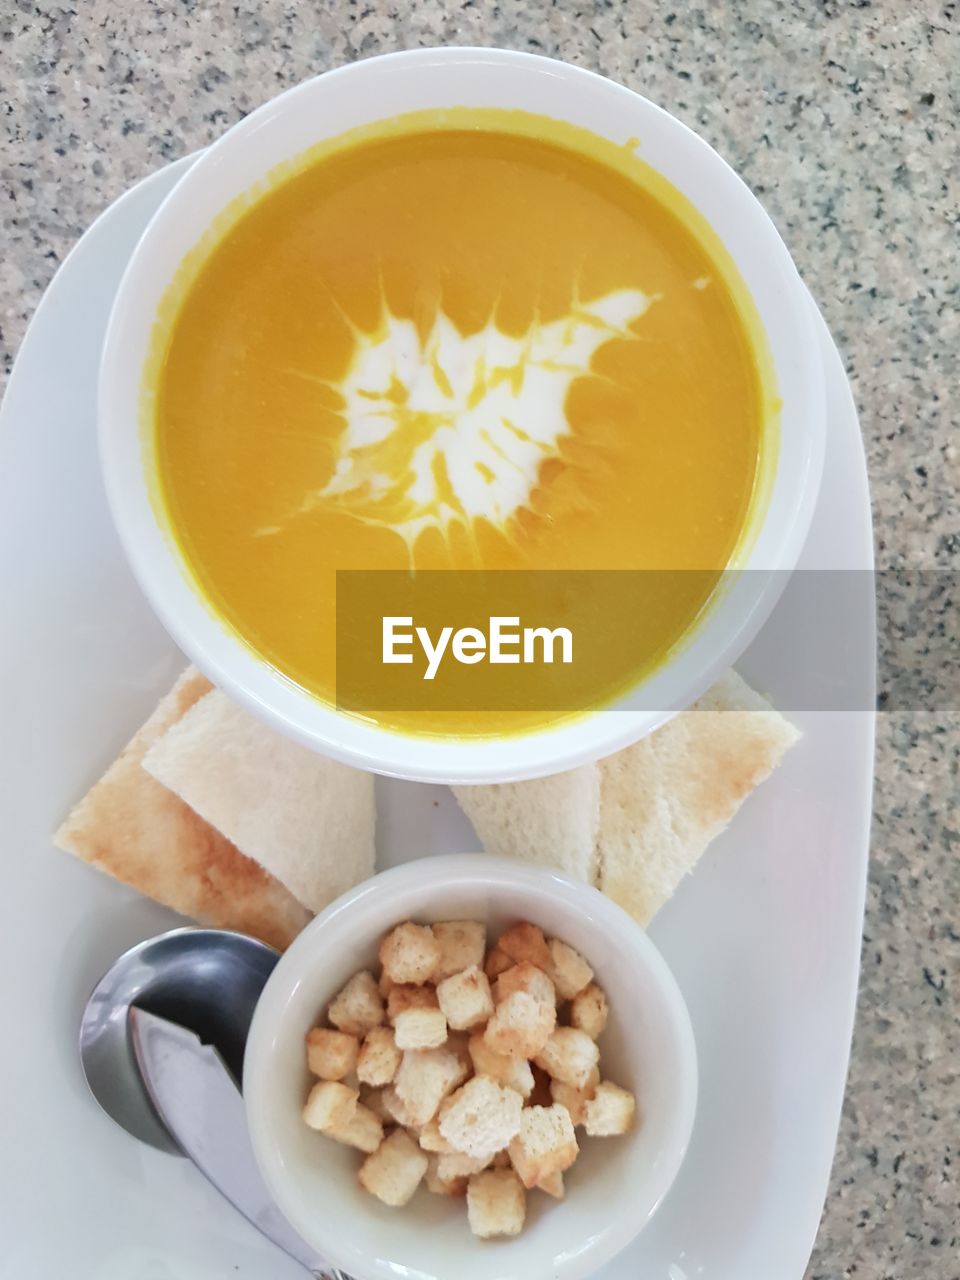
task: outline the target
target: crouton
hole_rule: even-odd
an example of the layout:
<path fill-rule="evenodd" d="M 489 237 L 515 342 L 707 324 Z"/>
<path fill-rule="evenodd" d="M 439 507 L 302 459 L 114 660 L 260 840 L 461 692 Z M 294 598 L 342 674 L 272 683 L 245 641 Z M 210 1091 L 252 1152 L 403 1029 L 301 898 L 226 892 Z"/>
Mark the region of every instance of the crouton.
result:
<path fill-rule="evenodd" d="M 356 1064 L 356 1071 L 359 1082 L 376 1087 L 387 1085 L 393 1081 L 400 1063 L 402 1054 L 396 1043 L 394 1031 L 387 1027 L 380 1026 L 370 1030 L 362 1043 Z"/>
<path fill-rule="evenodd" d="M 438 1008 L 410 1008 L 399 1014 L 394 1020 L 394 1033 L 396 1047 L 401 1050 L 434 1049 L 443 1045 L 447 1038 L 447 1023 L 443 1012 Z"/>
<path fill-rule="evenodd" d="M 483 971 L 474 965 L 441 981 L 436 988 L 440 1008 L 452 1030 L 467 1030 L 488 1020 L 495 1010 L 489 981 Z"/>
<path fill-rule="evenodd" d="M 395 1084 L 383 1088 L 380 1092 L 379 1104 L 389 1121 L 404 1128 L 412 1126 L 414 1122 L 407 1104 L 397 1095 Z"/>
<path fill-rule="evenodd" d="M 431 1193 L 453 1197 L 465 1195 L 468 1181 L 467 1176 L 463 1175 L 447 1178 L 441 1177 L 438 1167 L 438 1157 L 434 1155 L 428 1158 L 428 1168 L 425 1177 L 425 1186 Z"/>
<path fill-rule="evenodd" d="M 460 1177 L 468 1177 L 488 1167 L 490 1163 L 490 1158 L 475 1157 L 459 1152 L 454 1151 L 437 1155 L 437 1168 L 438 1176 L 445 1180 L 450 1180 Z"/>
<path fill-rule="evenodd" d="M 543 933 L 542 929 L 528 922 L 521 922 L 502 935 L 497 942 L 497 948 L 502 951 L 516 963 L 529 962 L 547 973 L 551 965 L 551 954 Z"/>
<path fill-rule="evenodd" d="M 306 1042 L 308 1067 L 311 1073 L 326 1081 L 338 1081 L 353 1071 L 357 1065 L 359 1042 L 356 1036 L 328 1028 L 314 1027 L 307 1033 Z"/>
<path fill-rule="evenodd" d="M 574 948 L 524 920 L 506 931 L 487 955 L 485 925 L 463 919 L 424 926 L 405 921 L 382 937 L 378 980 L 368 970 L 356 973 L 329 1004 L 330 1026 L 315 1026 L 306 1035 L 307 1066 L 317 1078 L 303 1108 L 304 1123 L 365 1154 L 359 1175 L 361 1186 L 389 1206 L 403 1206 L 423 1180 L 432 1195 L 466 1196 L 471 1231 L 480 1238 L 517 1235 L 524 1223 L 527 1191 L 535 1188 L 560 1201 L 565 1197 L 565 1172 L 578 1157 L 576 1125 L 597 1136 L 627 1133 L 637 1108 L 632 1093 L 600 1078 L 598 1039 L 607 1023 L 607 1001 L 588 963 Z"/>
<path fill-rule="evenodd" d="M 582 1031 L 596 1041 L 606 1027 L 608 1012 L 606 997 L 602 989 L 595 983 L 591 983 L 573 998 L 570 1008 L 570 1025 Z"/>
<path fill-rule="evenodd" d="M 556 1007 L 536 999 L 524 991 L 516 991 L 505 998 L 496 1008 L 484 1031 L 484 1039 L 487 1046 L 495 1051 L 525 1058 L 535 1058 L 548 1042 L 556 1024 Z"/>
<path fill-rule="evenodd" d="M 482 923 L 473 921 L 453 921 L 434 924 L 432 928 L 433 935 L 440 947 L 440 957 L 433 980 L 439 983 L 444 979 L 474 966 L 481 967 L 484 961 L 485 945 L 485 927 Z"/>
<path fill-rule="evenodd" d="M 550 1092 L 552 1101 L 566 1107 L 575 1126 L 583 1126 L 585 1122 L 585 1106 L 594 1096 L 599 1079 L 599 1070 L 595 1068 L 582 1090 L 557 1080 L 550 1080 Z"/>
<path fill-rule="evenodd" d="M 474 1071 L 473 1065 L 468 1046 L 470 1037 L 464 1032 L 448 1032 L 448 1036 L 443 1048 L 457 1057 L 461 1065 L 461 1074 L 456 1083 L 459 1084 L 465 1081 Z"/>
<path fill-rule="evenodd" d="M 492 982 L 503 972 L 514 965 L 514 960 L 498 948 L 494 948 L 489 953 L 484 964 L 484 970 L 488 978 Z"/>
<path fill-rule="evenodd" d="M 329 1133 L 336 1129 L 341 1129 L 347 1125 L 355 1113 L 359 1096 L 358 1092 L 338 1082 L 322 1081 L 314 1085 L 311 1089 L 302 1113 L 305 1123 L 310 1127 L 325 1133 Z"/>
<path fill-rule="evenodd" d="M 468 1047 L 474 1071 L 477 1075 L 486 1075 L 502 1085 L 513 1089 L 526 1098 L 534 1088 L 534 1076 L 529 1062 L 525 1058 L 498 1053 L 488 1047 L 482 1033 L 477 1033 L 469 1038 Z"/>
<path fill-rule="evenodd" d="M 387 997 L 386 1012 L 387 1019 L 392 1025 L 399 1015 L 411 1009 L 438 1008 L 439 1004 L 435 988 L 428 986 L 419 986 L 411 984 L 396 984 L 391 988 Z"/>
<path fill-rule="evenodd" d="M 441 1046 L 447 1038 L 446 1019 L 440 1011 L 436 991 L 431 987 L 408 984 L 398 984 L 391 989 L 387 1001 L 387 1018 L 393 1025 L 396 1045 L 400 1050 L 436 1048 Z"/>
<path fill-rule="evenodd" d="M 450 1154 L 454 1148 L 441 1136 L 436 1116 L 422 1127 L 419 1137 L 419 1144 L 423 1150 L 435 1154 Z"/>
<path fill-rule="evenodd" d="M 384 1020 L 383 1002 L 373 976 L 368 971 L 361 971 L 353 976 L 334 999 L 328 1010 L 328 1019 L 338 1029 L 354 1036 L 361 1037 L 374 1027 L 382 1024 Z"/>
<path fill-rule="evenodd" d="M 440 1133 L 456 1151 L 481 1159 L 487 1160 L 509 1143 L 511 1138 L 518 1132 L 524 1099 L 515 1090 L 501 1086 L 494 1080 L 485 1076 L 474 1076 L 445 1102 L 439 1116 Z"/>
<path fill-rule="evenodd" d="M 392 982 L 400 984 L 422 984 L 434 978 L 441 958 L 441 948 L 429 927 L 406 922 L 398 926 L 385 936 L 380 945 L 379 958 L 383 971 Z"/>
<path fill-rule="evenodd" d="M 572 1000 L 592 981 L 593 971 L 581 955 L 573 948 L 556 938 L 551 938 L 548 943 L 551 961 L 547 971 L 552 979 L 559 998 L 563 1000 Z"/>
<path fill-rule="evenodd" d="M 537 1189 L 541 1190 L 555 1199 L 562 1200 L 565 1194 L 565 1190 L 563 1174 L 558 1171 L 538 1180 L 536 1185 Z"/>
<path fill-rule="evenodd" d="M 471 1177 L 467 1187 L 467 1203 L 469 1226 L 474 1235 L 483 1239 L 501 1236 L 516 1236 L 522 1229 L 525 1218 L 525 1192 L 516 1174 L 510 1169 L 487 1170 Z"/>
<path fill-rule="evenodd" d="M 404 1053 L 393 1087 L 407 1117 L 405 1123 L 424 1126 L 432 1120 L 444 1098 L 451 1092 L 462 1077 L 462 1065 L 456 1055 L 438 1048 L 429 1050 L 412 1050 Z"/>
<path fill-rule="evenodd" d="M 598 1067 L 599 1053 L 597 1044 L 586 1033 L 571 1027 L 558 1027 L 535 1057 L 536 1064 L 548 1072 L 552 1078 L 579 1088 L 585 1087 L 593 1070 Z"/>
<path fill-rule="evenodd" d="M 359 1174 L 361 1186 L 388 1206 L 399 1207 L 407 1203 L 412 1197 L 427 1171 L 428 1163 L 427 1157 L 402 1129 L 397 1129 L 381 1143 L 380 1147 L 363 1162 Z"/>
<path fill-rule="evenodd" d="M 549 1107 L 554 1100 L 551 1094 L 551 1088 L 552 1080 L 548 1073 L 534 1063 L 530 1063 L 534 1083 L 534 1087 L 526 1099 L 526 1106 L 540 1106 Z"/>
<path fill-rule="evenodd" d="M 498 1004 L 515 991 L 523 991 L 545 1004 L 553 1006 L 557 1001 L 557 994 L 551 978 L 542 970 L 527 962 L 521 962 L 508 969 L 497 978 L 494 990 L 494 1000 Z"/>
<path fill-rule="evenodd" d="M 603 1081 L 597 1086 L 594 1096 L 585 1106 L 585 1125 L 586 1133 L 591 1136 L 616 1136 L 628 1132 L 632 1126 L 635 1118 L 636 1104 L 633 1094 L 609 1081 Z"/>
<path fill-rule="evenodd" d="M 396 1123 L 393 1116 L 386 1110 L 383 1101 L 383 1090 L 366 1087 L 361 1087 L 360 1091 L 359 1102 L 370 1110 L 384 1122 Z"/>
<path fill-rule="evenodd" d="M 368 1107 L 358 1102 L 353 1114 L 347 1123 L 327 1131 L 329 1136 L 342 1144 L 351 1146 L 369 1154 L 377 1150 L 383 1139 L 383 1124 L 380 1118 Z"/>
<path fill-rule="evenodd" d="M 578 1145 L 569 1113 L 565 1107 L 555 1104 L 549 1107 L 528 1107 L 523 1110 L 519 1131 L 509 1144 L 511 1161 L 524 1186 L 529 1189 L 556 1172 L 562 1172 L 573 1164 L 578 1154 Z"/>

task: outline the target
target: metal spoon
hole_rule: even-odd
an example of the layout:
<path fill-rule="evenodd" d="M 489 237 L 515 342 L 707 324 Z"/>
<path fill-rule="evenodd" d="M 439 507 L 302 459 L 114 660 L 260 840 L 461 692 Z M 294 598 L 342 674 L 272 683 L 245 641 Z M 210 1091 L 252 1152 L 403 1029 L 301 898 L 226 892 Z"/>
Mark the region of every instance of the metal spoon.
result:
<path fill-rule="evenodd" d="M 220 930 L 186 927 L 173 930 L 140 943 L 121 955 L 95 987 L 82 1014 L 79 1042 L 81 1063 L 90 1091 L 105 1112 L 131 1135 L 157 1148 L 178 1155 L 182 1153 L 159 1116 L 141 1079 L 128 1026 L 128 1011 L 133 1005 L 196 1032 L 204 1042 L 215 1045 L 238 1085 L 241 1081 L 244 1049 L 256 1002 L 279 957 L 275 949 L 244 935 Z"/>
<path fill-rule="evenodd" d="M 262 1183 L 246 1134 L 239 1093 L 244 1047 L 257 1000 L 279 956 L 275 950 L 245 935 L 212 929 L 179 928 L 139 944 L 120 957 L 93 990 L 82 1015 L 79 1042 L 82 1067 L 92 1094 L 106 1113 L 133 1136 L 175 1156 L 187 1154 L 225 1197 L 258 1229 L 319 1280 L 351 1280 L 316 1256 L 280 1216 Z M 146 1029 L 168 1049 L 196 1048 L 200 1074 L 199 1110 L 208 1130 L 201 1135 L 172 1125 L 182 1141 L 177 1141 L 151 1097 L 138 1062 L 138 1036 Z M 232 1153 L 226 1165 L 201 1161 L 197 1154 L 220 1140 Z M 214 1168 L 230 1167 L 229 1179 L 216 1176 Z M 182 1088 L 189 1088 L 194 1080 L 185 1075 Z"/>

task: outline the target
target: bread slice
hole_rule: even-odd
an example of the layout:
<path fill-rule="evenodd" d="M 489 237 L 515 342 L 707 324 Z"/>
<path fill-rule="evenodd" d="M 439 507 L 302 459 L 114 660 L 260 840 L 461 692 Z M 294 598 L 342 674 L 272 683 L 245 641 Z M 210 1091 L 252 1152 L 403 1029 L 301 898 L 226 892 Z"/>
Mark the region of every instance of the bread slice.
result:
<path fill-rule="evenodd" d="M 600 787 L 596 767 L 592 764 L 549 777 L 513 783 L 453 787 L 454 793 L 487 853 L 546 866 L 591 884 L 596 883 L 596 847 L 600 808 Z"/>
<path fill-rule="evenodd" d="M 695 865 L 710 842 L 723 830 L 752 790 L 768 776 L 799 737 L 799 731 L 731 670 L 691 707 L 636 744 L 600 762 L 601 800 L 599 888 L 645 926 Z"/>
<path fill-rule="evenodd" d="M 345 766 L 291 741 L 267 727 L 214 688 L 204 696 L 145 753 L 143 764 L 148 773 L 284 884 L 296 898 L 316 913 L 352 886 L 374 874 L 374 776 Z"/>
<path fill-rule="evenodd" d="M 248 933 L 282 950 L 307 924 L 311 915 L 278 879 L 247 856 L 140 766 L 149 748 L 212 690 L 210 683 L 193 668 L 187 669 L 112 765 L 69 815 L 54 836 L 56 845 L 164 905 L 203 924 Z"/>

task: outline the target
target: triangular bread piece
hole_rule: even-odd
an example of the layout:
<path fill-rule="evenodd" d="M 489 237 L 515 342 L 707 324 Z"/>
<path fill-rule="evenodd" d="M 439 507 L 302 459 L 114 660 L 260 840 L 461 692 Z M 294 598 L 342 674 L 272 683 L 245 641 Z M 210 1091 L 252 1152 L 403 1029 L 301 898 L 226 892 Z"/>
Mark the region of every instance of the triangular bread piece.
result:
<path fill-rule="evenodd" d="M 144 759 L 144 769 L 273 875 L 309 908 L 318 912 L 345 891 L 374 873 L 374 776 L 336 762 L 290 740 L 259 721 L 215 689 L 205 695 L 151 747 Z"/>
<path fill-rule="evenodd" d="M 280 882 L 247 857 L 140 767 L 147 749 L 211 689 L 210 683 L 191 667 L 182 676 L 102 778 L 75 807 L 54 837 L 56 845 L 174 910 L 205 924 L 251 934 L 282 950 L 310 920 L 310 914 Z"/>
<path fill-rule="evenodd" d="M 550 777 L 513 783 L 453 787 L 454 793 L 487 853 L 538 864 L 558 870 L 573 878 L 594 884 L 596 874 L 596 854 L 600 793 L 597 769 L 592 764 Z"/>
<path fill-rule="evenodd" d="M 732 670 L 717 682 L 698 702 L 634 745 L 600 762 L 601 810 L 599 842 L 599 888 L 645 926 L 695 865 L 709 843 L 725 828 L 749 793 L 770 774 L 801 734 Z"/>

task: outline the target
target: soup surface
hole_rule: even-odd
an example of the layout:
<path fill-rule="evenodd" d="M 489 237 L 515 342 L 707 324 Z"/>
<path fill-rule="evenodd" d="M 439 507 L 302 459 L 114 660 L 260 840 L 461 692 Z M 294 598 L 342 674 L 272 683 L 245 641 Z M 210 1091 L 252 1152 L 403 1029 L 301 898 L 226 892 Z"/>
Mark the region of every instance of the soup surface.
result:
<path fill-rule="evenodd" d="M 442 127 L 402 126 L 329 152 L 284 175 L 239 214 L 173 299 L 148 397 L 161 507 L 196 582 L 212 608 L 277 669 L 325 701 L 336 700 L 335 594 L 337 569 L 710 570 L 693 597 L 688 586 L 661 590 L 625 671 L 595 671 L 584 705 L 599 706 L 660 661 L 691 626 L 743 534 L 757 482 L 764 439 L 765 395 L 751 338 L 723 272 L 671 202 L 588 149 L 536 135 L 536 116 L 481 129 L 449 112 Z M 371 717 L 407 731 L 471 734 L 530 728 L 554 718 L 547 713 L 394 711 Z"/>

